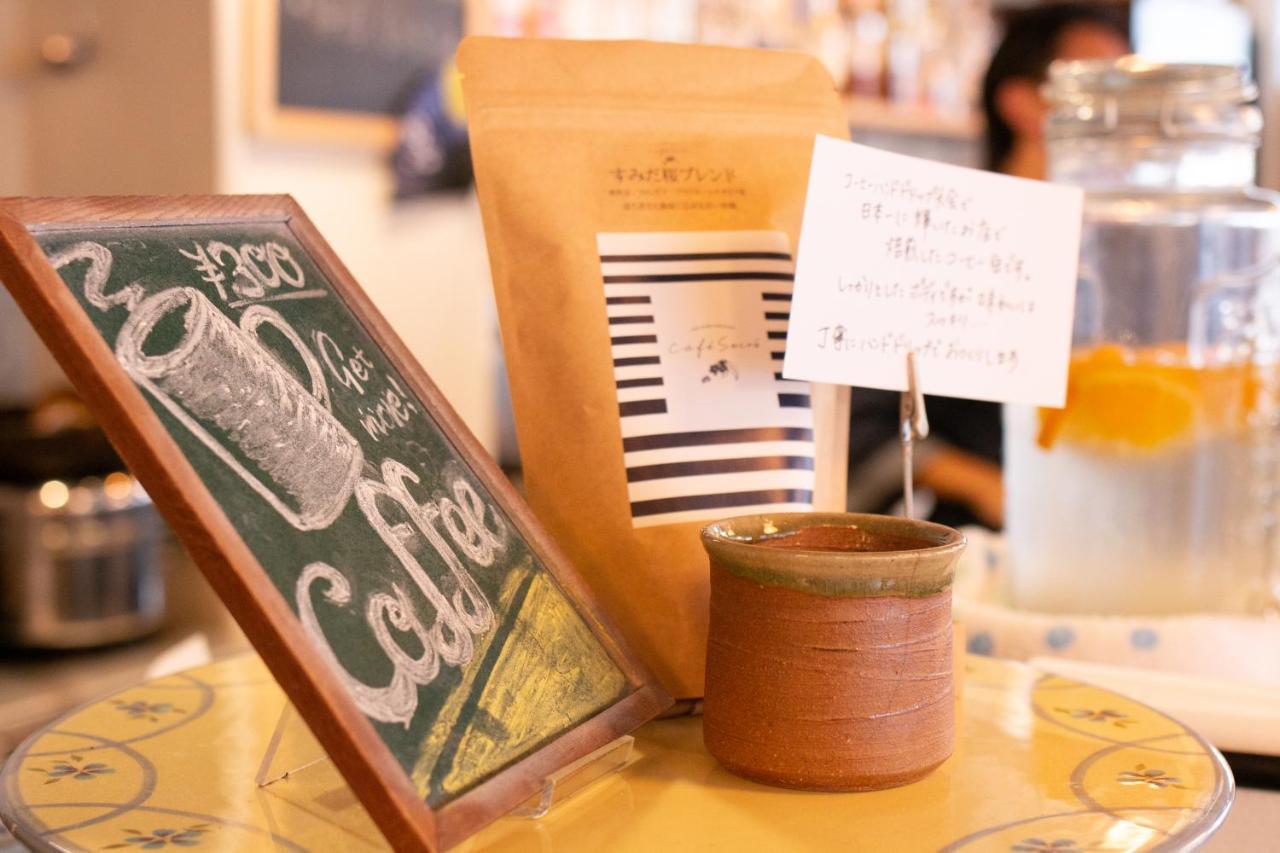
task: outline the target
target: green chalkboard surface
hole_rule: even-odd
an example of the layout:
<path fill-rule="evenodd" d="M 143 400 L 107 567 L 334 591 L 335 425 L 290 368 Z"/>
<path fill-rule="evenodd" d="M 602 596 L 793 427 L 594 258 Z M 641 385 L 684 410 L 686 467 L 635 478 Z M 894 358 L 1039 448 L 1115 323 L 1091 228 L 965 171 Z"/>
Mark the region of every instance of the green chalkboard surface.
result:
<path fill-rule="evenodd" d="M 61 281 L 58 314 L 66 314 L 71 295 L 80 317 L 55 333 L 81 335 L 90 329 L 111 352 L 111 366 L 88 346 L 97 373 L 127 377 L 149 411 L 172 445 L 142 436 L 152 453 L 175 447 L 216 509 L 257 564 L 251 567 L 210 560 L 211 581 L 230 569 L 250 584 L 268 581 L 290 613 L 273 617 L 281 633 L 302 639 L 303 661 L 285 656 L 282 684 L 323 674 L 357 710 L 428 808 L 445 809 L 638 694 L 651 695 L 649 715 L 657 710 L 656 694 L 588 604 L 576 579 L 541 539 L 530 516 L 471 440 L 455 440 L 462 427 L 421 377 L 408 374 L 384 345 L 391 333 L 364 301 L 311 243 L 319 240 L 290 201 L 276 199 L 252 217 L 204 216 L 194 223 L 141 213 L 132 220 L 29 223 L 27 231 Z M 43 311 L 11 270 L 33 265 L 16 247 L 0 245 L 10 256 L 0 272 L 42 333 Z M 522 773 L 527 784 L 489 786 L 504 796 L 479 798 L 489 818 L 514 805 L 517 787 L 527 796 L 537 774 Z M 328 724 L 301 704 L 313 696 L 305 690 L 292 698 L 332 754 L 342 743 L 323 736 Z M 576 735 L 567 761 L 611 739 Z M 174 527 L 204 529 L 202 518 L 179 518 Z M 136 464 L 122 448 L 148 488 L 149 459 Z M 271 642 L 257 643 L 265 658 L 279 654 Z M 66 365 L 73 380 L 82 367 L 74 357 Z M 91 379 L 84 390 L 92 405 L 97 392 Z M 196 535 L 196 558 L 209 542 Z"/>

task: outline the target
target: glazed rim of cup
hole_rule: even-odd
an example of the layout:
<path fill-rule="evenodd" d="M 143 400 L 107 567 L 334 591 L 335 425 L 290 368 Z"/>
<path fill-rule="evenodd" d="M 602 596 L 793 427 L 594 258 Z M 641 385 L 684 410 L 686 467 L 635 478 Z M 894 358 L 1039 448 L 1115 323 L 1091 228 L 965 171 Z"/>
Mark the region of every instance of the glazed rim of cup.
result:
<path fill-rule="evenodd" d="M 935 594 L 951 588 L 955 563 L 967 543 L 962 533 L 940 524 L 892 516 L 867 514 L 794 512 L 740 516 L 715 522 L 700 531 L 703 544 L 714 563 L 739 577 L 769 586 L 780 586 L 812 594 L 834 597 L 904 596 L 915 597 Z M 888 550 L 838 550 L 797 547 L 777 547 L 776 543 L 809 527 L 839 527 L 859 529 L 865 533 L 919 541 L 922 546 Z"/>

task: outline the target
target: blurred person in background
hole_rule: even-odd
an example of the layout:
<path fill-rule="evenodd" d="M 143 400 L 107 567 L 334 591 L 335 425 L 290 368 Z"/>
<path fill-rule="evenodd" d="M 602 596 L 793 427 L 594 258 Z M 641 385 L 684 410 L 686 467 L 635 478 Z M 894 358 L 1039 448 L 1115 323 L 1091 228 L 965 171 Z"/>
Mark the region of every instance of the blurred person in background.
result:
<path fill-rule="evenodd" d="M 1063 3 L 1031 8 L 1011 16 L 1005 34 L 988 67 L 982 86 L 982 106 L 986 122 L 985 147 L 985 168 L 1020 177 L 1043 180 L 1046 176 L 1046 152 L 1043 130 L 1048 107 L 1040 93 L 1050 64 L 1057 60 L 1116 59 L 1130 52 L 1122 18 L 1117 17 L 1114 6 Z"/>
<path fill-rule="evenodd" d="M 987 169 L 1029 179 L 1045 179 L 1047 161 L 1043 130 L 1047 107 L 1040 93 L 1049 65 L 1057 59 L 1113 59 L 1130 52 L 1125 25 L 1113 6 L 1076 3 L 1056 3 L 1012 12 L 1007 20 L 1004 36 L 990 63 L 982 86 L 982 107 L 986 118 L 985 163 Z M 1002 442 L 1001 406 L 996 403 L 930 396 L 926 403 L 931 435 L 914 446 L 917 514 L 954 526 L 980 524 L 997 530 L 1003 525 Z M 892 392 L 853 388 L 848 507 L 854 511 L 897 512 L 902 498 L 901 451 L 899 441 L 899 394 Z"/>

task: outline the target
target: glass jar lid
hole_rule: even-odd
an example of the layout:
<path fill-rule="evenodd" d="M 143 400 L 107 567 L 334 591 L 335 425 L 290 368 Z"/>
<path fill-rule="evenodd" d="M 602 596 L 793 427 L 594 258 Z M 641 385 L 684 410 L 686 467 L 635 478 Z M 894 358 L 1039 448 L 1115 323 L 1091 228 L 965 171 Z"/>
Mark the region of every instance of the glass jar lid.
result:
<path fill-rule="evenodd" d="M 1046 130 L 1049 139 L 1092 136 L 1152 137 L 1156 139 L 1195 140 L 1233 140 L 1258 144 L 1262 123 L 1260 111 L 1250 103 L 1257 97 L 1257 89 L 1244 68 L 1227 65 L 1157 63 L 1133 55 L 1116 60 L 1056 61 L 1050 66 L 1048 80 L 1042 91 L 1050 107 Z"/>

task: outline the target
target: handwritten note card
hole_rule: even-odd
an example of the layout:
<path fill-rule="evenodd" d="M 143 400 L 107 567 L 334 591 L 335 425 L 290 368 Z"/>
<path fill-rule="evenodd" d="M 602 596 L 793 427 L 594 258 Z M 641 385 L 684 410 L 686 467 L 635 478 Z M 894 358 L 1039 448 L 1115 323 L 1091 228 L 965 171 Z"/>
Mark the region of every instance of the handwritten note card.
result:
<path fill-rule="evenodd" d="M 820 136 L 816 140 L 800 242 L 783 373 L 785 377 L 893 390 L 905 389 L 907 352 L 915 351 L 918 377 L 925 394 L 1061 407 L 1064 402 L 1072 326 L 1083 197 L 1081 190 L 939 164 Z"/>

